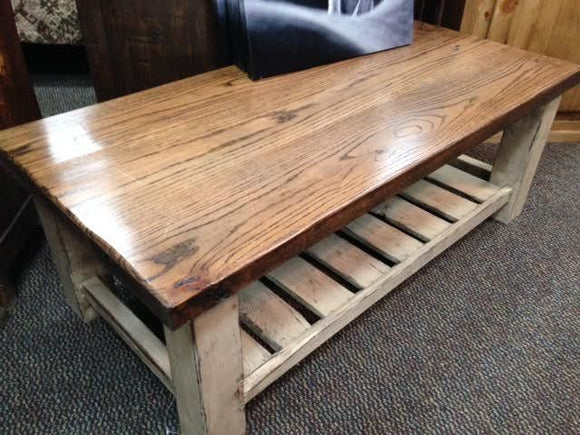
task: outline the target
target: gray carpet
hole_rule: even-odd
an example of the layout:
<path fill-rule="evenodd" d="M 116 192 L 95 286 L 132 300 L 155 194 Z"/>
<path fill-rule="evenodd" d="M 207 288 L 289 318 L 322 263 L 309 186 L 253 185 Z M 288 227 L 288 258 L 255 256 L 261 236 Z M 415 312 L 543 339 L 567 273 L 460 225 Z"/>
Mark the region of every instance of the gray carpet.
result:
<path fill-rule="evenodd" d="M 572 434 L 580 432 L 580 145 L 550 145 L 545 153 L 523 216 L 508 226 L 489 221 L 440 256 L 248 405 L 248 432 L 252 434 L 337 434 L 358 433 L 400 434 L 479 433 Z M 0 332 L 0 434 L 100 434 L 173 433 L 177 427 L 174 399 L 101 319 L 85 326 L 64 303 L 55 271 L 44 242 L 40 243 L 22 260 L 18 282 L 18 297 L 8 322 Z M 93 101 L 94 95 L 87 80 L 64 86 L 57 81 L 35 80 L 44 114 Z M 494 147 L 479 147 L 474 154 L 490 160 Z"/>

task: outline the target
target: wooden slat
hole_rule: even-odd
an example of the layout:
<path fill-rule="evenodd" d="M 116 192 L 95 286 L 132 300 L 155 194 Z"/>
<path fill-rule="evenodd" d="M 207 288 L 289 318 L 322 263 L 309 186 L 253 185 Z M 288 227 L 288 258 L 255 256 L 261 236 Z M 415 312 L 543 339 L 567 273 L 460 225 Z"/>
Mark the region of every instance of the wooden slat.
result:
<path fill-rule="evenodd" d="M 461 27 L 461 32 L 469 33 L 481 38 L 486 38 L 490 25 L 492 15 L 496 4 L 496 0 L 466 0 Z"/>
<path fill-rule="evenodd" d="M 258 281 L 252 284 L 247 288 L 240 292 L 240 321 L 272 348 L 277 351 L 290 342 L 311 326 L 303 316 L 270 290 L 263 284 Z"/>
<path fill-rule="evenodd" d="M 467 155 L 461 155 L 450 163 L 453 166 L 465 172 L 467 172 L 475 176 L 484 180 L 489 180 L 491 173 L 492 169 L 492 165 L 486 163 L 474 158 Z"/>
<path fill-rule="evenodd" d="M 330 278 L 322 272 L 304 260 L 298 257 L 294 257 L 270 273 L 268 277 L 294 298 L 320 317 L 325 317 L 344 304 L 354 295 L 351 292 Z"/>
<path fill-rule="evenodd" d="M 255 370 L 262 365 L 272 356 L 269 351 L 262 346 L 244 330 L 241 330 L 241 339 L 243 363 L 243 369 L 244 377 L 248 376 Z"/>
<path fill-rule="evenodd" d="M 432 180 L 461 192 L 473 199 L 479 202 L 484 202 L 495 194 L 499 188 L 482 179 L 449 165 L 445 165 L 436 171 L 430 174 L 426 179 Z"/>
<path fill-rule="evenodd" d="M 173 391 L 170 363 L 167 348 L 134 313 L 119 300 L 99 278 L 92 278 L 82 283 L 82 287 L 86 290 L 86 297 L 91 305 L 99 315 L 111 325 L 119 335 L 162 382 L 168 390 Z"/>
<path fill-rule="evenodd" d="M 420 180 L 405 190 L 401 195 L 405 198 L 417 203 L 422 206 L 436 211 L 446 218 L 455 221 L 459 220 L 470 212 L 477 208 L 477 204 L 461 197 L 429 182 Z"/>
<path fill-rule="evenodd" d="M 388 222 L 401 228 L 410 233 L 414 236 L 426 242 L 432 239 L 449 227 L 450 223 L 399 197 L 394 197 L 384 203 L 373 209 L 373 214 L 377 215 L 384 219 Z"/>
<path fill-rule="evenodd" d="M 362 288 L 367 287 L 389 270 L 389 266 L 371 256 L 347 241 L 338 236 L 333 234 L 312 247 L 307 252 L 324 265 L 358 288 Z"/>
<path fill-rule="evenodd" d="M 244 380 L 244 398 L 246 403 L 254 397 L 341 329 L 427 263 L 446 249 L 499 209 L 507 202 L 511 189 L 503 188 L 487 201 L 473 209 L 459 221 L 425 245 L 402 263 L 394 267 L 378 281 L 371 286 L 359 292 L 347 303 L 327 317 L 315 323 L 304 336 L 279 352 Z"/>
<path fill-rule="evenodd" d="M 487 35 L 487 39 L 497 42 L 505 43 L 507 42 L 510 29 L 511 22 L 518 4 L 518 0 L 497 0 Z"/>
<path fill-rule="evenodd" d="M 367 214 L 362 216 L 345 227 L 347 232 L 361 242 L 373 248 L 390 260 L 396 262 L 400 262 L 404 260 L 424 244 L 394 227 L 383 222 L 379 219 L 371 215 Z"/>

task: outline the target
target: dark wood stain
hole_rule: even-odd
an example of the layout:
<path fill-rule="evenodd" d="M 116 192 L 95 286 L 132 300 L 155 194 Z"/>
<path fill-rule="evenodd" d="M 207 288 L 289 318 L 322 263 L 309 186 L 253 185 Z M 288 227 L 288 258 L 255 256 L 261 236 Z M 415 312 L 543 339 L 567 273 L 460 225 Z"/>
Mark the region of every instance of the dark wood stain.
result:
<path fill-rule="evenodd" d="M 239 290 L 283 262 L 337 230 L 397 192 L 579 82 L 579 66 L 427 25 L 417 25 L 414 45 L 253 83 L 235 68 L 229 67 L 0 133 L 0 156 L 12 163 L 137 284 L 135 292 L 167 325 L 175 328 L 220 299 Z"/>
<path fill-rule="evenodd" d="M 10 0 L 0 0 L 0 130 L 41 118 L 40 113 L 23 56 L 15 24 Z M 9 166 L 0 161 L 0 300 L 10 284 L 7 279 L 9 268 L 23 247 L 30 238 L 37 223 L 35 211 L 28 191 L 13 174 Z"/>
<path fill-rule="evenodd" d="M 30 81 L 13 17 L 13 13 L 10 0 L 0 0 L 0 129 L 6 128 L 41 118 L 36 99 Z"/>
<path fill-rule="evenodd" d="M 98 100 L 102 101 L 142 90 L 207 71 L 229 64 L 229 49 L 226 37 L 221 37 L 213 0 L 184 1 L 180 0 L 149 1 L 143 0 L 125 0 L 121 1 L 101 0 L 76 0 L 88 59 Z"/>

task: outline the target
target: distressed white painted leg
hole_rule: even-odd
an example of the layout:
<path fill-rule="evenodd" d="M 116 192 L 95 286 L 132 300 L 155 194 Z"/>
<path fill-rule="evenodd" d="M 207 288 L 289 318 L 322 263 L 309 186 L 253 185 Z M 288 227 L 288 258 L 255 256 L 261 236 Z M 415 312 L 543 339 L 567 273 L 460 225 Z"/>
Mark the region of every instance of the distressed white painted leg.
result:
<path fill-rule="evenodd" d="M 508 186 L 512 188 L 511 198 L 508 202 L 493 218 L 503 223 L 508 223 L 519 215 L 527 198 L 530 187 L 545 145 L 561 99 L 558 97 L 546 105 L 535 110 L 527 116 L 513 124 L 505 130 L 491 174 L 490 183 L 502 187 Z"/>
<path fill-rule="evenodd" d="M 238 295 L 233 295 L 174 331 L 165 327 L 165 333 L 180 424 L 182 434 L 221 434 L 236 435 L 245 433 L 245 413 L 244 409 L 241 337 L 239 322 L 239 308 Z"/>
<path fill-rule="evenodd" d="M 97 276 L 106 281 L 108 273 L 104 264 L 97 257 L 86 240 L 70 229 L 70 225 L 64 218 L 60 216 L 42 199 L 35 198 L 35 203 L 46 238 L 63 287 L 66 301 L 79 316 L 86 322 L 96 318 L 97 314 L 90 304 L 85 295 L 84 288 L 81 284 L 88 279 Z"/>

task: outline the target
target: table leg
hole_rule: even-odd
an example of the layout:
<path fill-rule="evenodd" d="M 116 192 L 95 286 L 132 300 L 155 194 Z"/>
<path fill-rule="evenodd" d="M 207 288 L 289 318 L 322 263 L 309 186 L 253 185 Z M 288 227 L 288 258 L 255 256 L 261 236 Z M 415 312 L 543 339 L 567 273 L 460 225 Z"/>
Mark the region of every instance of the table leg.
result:
<path fill-rule="evenodd" d="M 109 276 L 103 261 L 99 261 L 89 244 L 70 228 L 70 224 L 63 217 L 58 215 L 44 199 L 34 198 L 40 220 L 55 264 L 64 289 L 65 298 L 67 302 L 82 319 L 87 322 L 96 318 L 97 314 L 88 301 L 81 284 L 88 279 L 97 276 L 104 278 Z"/>
<path fill-rule="evenodd" d="M 502 187 L 508 186 L 512 188 L 512 193 L 509 201 L 493 218 L 503 223 L 508 223 L 519 215 L 527 198 L 530 186 L 546 142 L 561 99 L 558 97 L 546 105 L 535 110 L 527 116 L 505 129 L 504 133 L 493 168 L 490 180 L 492 184 Z"/>
<path fill-rule="evenodd" d="M 186 434 L 243 434 L 245 430 L 245 416 L 242 384 L 243 380 L 241 340 L 239 322 L 239 307 L 238 296 L 234 295 L 193 319 L 175 331 L 165 328 L 166 341 L 169 354 L 174 391 L 177 403 L 181 433 Z"/>

